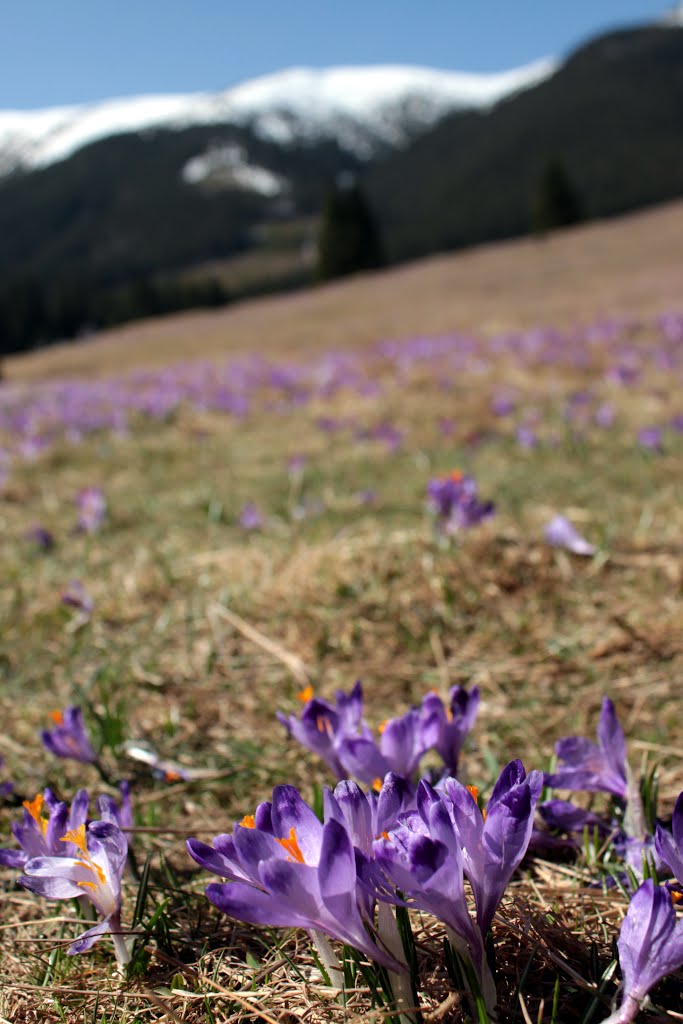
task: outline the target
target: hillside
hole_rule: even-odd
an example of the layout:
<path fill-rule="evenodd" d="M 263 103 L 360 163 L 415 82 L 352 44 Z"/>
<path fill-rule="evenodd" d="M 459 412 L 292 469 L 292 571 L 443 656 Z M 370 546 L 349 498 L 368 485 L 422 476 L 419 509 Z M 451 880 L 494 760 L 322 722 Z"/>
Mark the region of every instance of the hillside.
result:
<path fill-rule="evenodd" d="M 86 334 L 134 318 L 201 306 L 214 307 L 263 292 L 296 288 L 313 281 L 318 218 L 333 182 L 354 175 L 370 200 L 387 263 L 529 233 L 540 178 L 550 159 L 558 162 L 576 196 L 580 215 L 587 221 L 670 200 L 683 193 L 683 28 L 672 26 L 616 32 L 585 44 L 551 76 L 491 107 L 449 115 L 407 147 L 388 144 L 387 125 L 403 124 L 404 142 L 425 98 L 380 104 L 385 135 L 375 127 L 373 156 L 349 143 L 347 115 L 329 132 L 286 110 L 270 106 L 280 128 L 266 117 L 218 124 L 163 124 L 95 141 L 55 164 L 0 178 L 0 354 Z"/>
<path fill-rule="evenodd" d="M 683 235 L 683 201 L 639 213 L 581 226 L 541 239 L 529 238 L 498 243 L 429 259 L 283 296 L 266 297 L 219 310 L 179 314 L 138 322 L 99 333 L 76 344 L 62 344 L 5 359 L 4 368 L 9 381 L 57 376 L 91 376 L 131 369 L 163 366 L 184 360 L 256 353 L 273 357 L 302 358 L 333 349 L 364 348 L 382 339 L 450 333 L 460 329 L 486 334 L 550 324 L 567 327 L 617 313 L 640 317 L 680 308 L 683 285 L 680 240 Z"/>
<path fill-rule="evenodd" d="M 543 167 L 552 159 L 560 162 L 577 194 L 580 211 L 586 219 L 605 217 L 683 194 L 683 28 L 661 27 L 618 32 L 596 39 L 578 50 L 552 77 L 534 89 L 507 100 L 486 116 L 475 113 L 452 115 L 402 153 L 387 158 L 369 171 L 364 180 L 384 232 L 385 244 L 391 259 L 403 259 L 440 249 L 457 248 L 486 240 L 523 234 L 530 229 L 534 199 Z"/>

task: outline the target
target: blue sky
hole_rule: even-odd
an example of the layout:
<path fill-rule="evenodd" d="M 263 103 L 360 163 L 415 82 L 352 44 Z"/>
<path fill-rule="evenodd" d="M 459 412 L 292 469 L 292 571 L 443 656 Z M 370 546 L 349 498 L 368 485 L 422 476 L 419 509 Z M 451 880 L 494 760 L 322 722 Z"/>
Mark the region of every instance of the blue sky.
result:
<path fill-rule="evenodd" d="M 0 108 L 31 108 L 154 92 L 185 92 L 223 89 L 252 77 L 295 65 L 321 67 L 339 64 L 410 63 L 454 70 L 485 71 L 507 70 L 544 56 L 561 56 L 592 35 L 615 26 L 650 21 L 674 5 L 674 0 L 240 0 L 21 0 L 3 3 L 0 73 Z"/>

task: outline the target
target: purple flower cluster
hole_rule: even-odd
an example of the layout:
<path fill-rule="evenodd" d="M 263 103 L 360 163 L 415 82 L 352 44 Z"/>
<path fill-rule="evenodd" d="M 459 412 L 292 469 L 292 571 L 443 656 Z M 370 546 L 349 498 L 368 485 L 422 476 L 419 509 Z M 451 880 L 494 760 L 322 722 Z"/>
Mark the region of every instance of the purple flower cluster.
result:
<path fill-rule="evenodd" d="M 458 471 L 454 471 L 447 476 L 434 478 L 427 485 L 428 506 L 435 516 L 439 530 L 446 534 L 453 534 L 474 527 L 494 515 L 494 504 L 490 501 L 480 502 L 477 496 L 477 486 L 473 478 Z"/>
<path fill-rule="evenodd" d="M 531 374 L 563 369 L 589 374 L 595 382 L 589 390 L 575 388 L 554 397 L 555 409 L 564 407 L 568 430 L 611 429 L 616 419 L 615 400 L 625 391 L 651 389 L 664 372 L 672 378 L 683 371 L 680 337 L 683 315 L 669 312 L 651 323 L 633 323 L 617 317 L 565 331 L 545 327 L 482 338 L 459 333 L 384 341 L 365 351 L 331 351 L 302 364 L 269 362 L 257 356 L 221 363 L 199 361 L 103 379 L 74 379 L 21 384 L 6 382 L 0 392 L 0 489 L 17 461 L 39 459 L 59 441 L 75 442 L 95 432 L 108 431 L 113 437 L 124 435 L 141 420 L 168 421 L 183 406 L 242 419 L 250 415 L 279 417 L 306 406 L 313 411 L 343 392 L 357 396 L 369 405 L 371 428 L 341 419 L 331 413 L 318 417 L 319 428 L 332 436 L 350 426 L 368 440 L 382 441 L 389 451 L 399 450 L 406 438 L 405 424 L 385 421 L 372 404 L 389 392 L 400 393 L 417 381 L 448 391 L 454 382 L 496 373 L 504 364 Z M 523 447 L 532 447 L 538 443 L 537 422 L 529 420 L 534 408 L 548 406 L 541 385 L 537 396 L 523 396 L 492 385 L 490 409 L 501 425 L 505 419 Z M 677 430 L 680 417 L 667 410 L 665 423 L 642 423 L 633 440 L 653 453 L 665 447 L 665 429 Z M 84 493 L 83 530 L 98 529 L 103 513 L 101 492 Z"/>
<path fill-rule="evenodd" d="M 486 960 L 483 943 L 507 884 L 524 856 L 531 834 L 534 811 L 543 781 L 540 772 L 526 773 L 518 760 L 505 767 L 492 793 L 486 813 L 479 810 L 474 793 L 450 778 L 439 792 L 422 780 L 413 805 L 409 788 L 393 774 L 388 774 L 379 793 L 364 794 L 355 783 L 346 781 L 325 792 L 324 819 L 321 823 L 293 786 L 276 787 L 272 802 L 264 803 L 234 826 L 232 834 L 217 835 L 211 846 L 190 838 L 188 852 L 203 867 L 230 882 L 208 885 L 206 895 L 221 911 L 247 922 L 284 927 L 300 927 L 348 942 L 377 962 L 397 972 L 403 967 L 388 953 L 379 920 L 375 918 L 375 902 L 403 903 L 426 910 L 445 922 L 458 951 L 472 962 L 489 1009 L 496 1005 L 495 988 Z M 470 913 L 464 882 L 467 877 L 473 891 L 475 916 Z"/>
<path fill-rule="evenodd" d="M 300 718 L 277 713 L 278 718 L 291 736 L 320 757 L 339 780 L 352 776 L 369 785 L 377 784 L 390 772 L 410 780 L 415 777 L 422 757 L 431 750 L 436 751 L 443 761 L 445 774 L 455 775 L 462 745 L 476 718 L 479 702 L 479 692 L 476 687 L 469 691 L 457 686 L 451 689 L 447 705 L 435 692 L 427 693 L 419 707 L 414 707 L 401 716 L 387 720 L 380 728 L 379 741 L 363 718 L 363 693 L 361 684 L 358 680 L 349 694 L 337 690 L 334 703 L 313 696 L 311 687 L 300 695 L 305 702 Z"/>

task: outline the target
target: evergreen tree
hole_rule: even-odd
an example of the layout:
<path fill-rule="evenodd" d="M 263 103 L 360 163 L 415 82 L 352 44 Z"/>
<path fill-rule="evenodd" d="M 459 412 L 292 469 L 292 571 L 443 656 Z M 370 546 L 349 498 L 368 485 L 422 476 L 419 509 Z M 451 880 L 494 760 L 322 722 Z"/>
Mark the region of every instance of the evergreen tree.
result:
<path fill-rule="evenodd" d="M 539 177 L 533 208 L 533 227 L 535 231 L 541 232 L 558 228 L 576 223 L 581 219 L 580 209 L 578 197 L 565 168 L 560 160 L 554 158 L 548 160 Z"/>
<path fill-rule="evenodd" d="M 349 187 L 337 187 L 328 196 L 323 209 L 318 245 L 318 276 L 325 280 L 347 275 L 363 270 L 375 268 L 381 264 L 381 251 L 377 230 L 369 208 L 360 190 L 355 184 Z"/>

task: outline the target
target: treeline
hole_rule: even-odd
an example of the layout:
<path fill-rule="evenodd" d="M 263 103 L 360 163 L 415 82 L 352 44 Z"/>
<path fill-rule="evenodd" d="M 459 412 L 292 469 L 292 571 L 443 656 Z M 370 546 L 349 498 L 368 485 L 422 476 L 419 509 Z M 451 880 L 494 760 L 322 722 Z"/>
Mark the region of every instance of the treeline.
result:
<path fill-rule="evenodd" d="M 69 339 L 103 328 L 146 317 L 170 313 L 192 308 L 206 308 L 222 306 L 231 301 L 231 295 L 223 284 L 214 278 L 201 281 L 147 279 L 111 288 L 89 287 L 82 283 L 66 283 L 49 289 L 36 280 L 24 279 L 0 287 L 0 354 L 19 352 L 61 339 Z"/>

